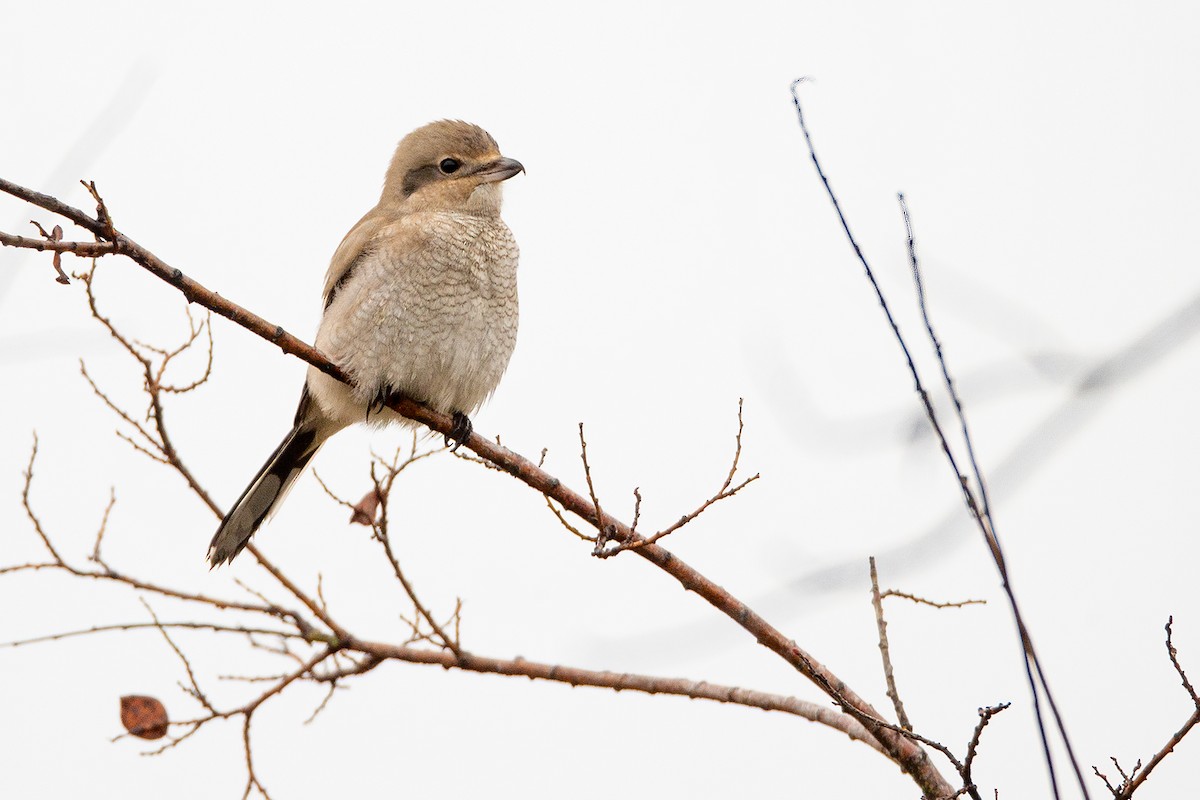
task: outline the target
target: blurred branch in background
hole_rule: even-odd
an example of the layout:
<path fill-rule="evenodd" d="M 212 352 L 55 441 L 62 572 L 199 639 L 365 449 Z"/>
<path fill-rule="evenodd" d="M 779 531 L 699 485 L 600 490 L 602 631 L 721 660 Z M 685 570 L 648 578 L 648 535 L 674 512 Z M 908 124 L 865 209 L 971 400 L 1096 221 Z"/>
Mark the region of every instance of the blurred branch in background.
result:
<path fill-rule="evenodd" d="M 1068 393 L 1022 436 L 989 470 L 989 487 L 996 498 L 1009 501 L 1034 479 L 1052 456 L 1088 427 L 1105 405 L 1115 399 L 1119 390 L 1133 384 L 1137 379 L 1191 342 L 1200 330 L 1200 289 L 1137 336 L 1106 355 L 1095 358 L 1055 351 L 1029 355 L 1024 358 L 1041 366 L 1040 375 L 1068 387 Z M 940 521 L 922 533 L 877 554 L 899 576 L 908 574 L 919 565 L 927 565 L 963 545 L 961 512 L 957 507 L 947 510 Z M 861 559 L 851 559 L 804 575 L 756 602 L 770 603 L 784 596 L 808 596 L 839 590 L 862 579 Z M 980 405 L 995 402 L 999 393 L 1012 391 L 1012 383 L 1002 377 L 1021 371 L 1015 362 L 979 369 L 971 382 L 971 393 Z M 918 430 L 927 435 L 931 430 L 920 412 L 911 412 L 903 424 L 899 413 L 888 415 L 885 422 L 866 423 L 875 428 Z M 799 387 L 776 384 L 782 391 L 780 402 L 809 408 Z M 854 420 L 841 422 L 848 430 L 857 424 Z M 996 393 L 989 392 L 986 386 L 995 382 Z"/>
<path fill-rule="evenodd" d="M 50 192 L 64 192 L 76 182 L 77 176 L 92 172 L 92 166 L 104 152 L 136 118 L 137 113 L 148 97 L 162 70 L 155 62 L 143 57 L 133 64 L 112 91 L 112 96 L 87 125 L 80 127 L 78 135 L 42 183 Z M 18 334 L 0 338 L 0 363 L 44 357 L 48 355 L 66 353 L 78 354 L 81 346 L 79 331 L 63 331 L 50 334 L 41 332 L 36 335 Z M 14 269 L 0 271 L 0 309 L 4 305 L 19 272 Z M 26 214 L 11 220 L 11 229 L 19 229 L 27 222 Z"/>

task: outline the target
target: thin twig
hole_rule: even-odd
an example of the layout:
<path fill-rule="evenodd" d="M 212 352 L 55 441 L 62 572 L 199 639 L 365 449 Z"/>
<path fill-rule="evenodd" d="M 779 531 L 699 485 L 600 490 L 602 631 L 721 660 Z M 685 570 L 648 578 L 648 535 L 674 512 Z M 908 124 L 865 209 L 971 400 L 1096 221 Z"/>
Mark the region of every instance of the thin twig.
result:
<path fill-rule="evenodd" d="M 885 679 L 887 687 L 887 695 L 892 702 L 901 727 L 908 731 L 912 731 L 913 727 L 906 713 L 895 682 L 887 634 L 887 624 L 884 617 L 875 559 L 872 555 L 869 562 L 872 596 L 872 602 L 875 614 L 879 636 L 878 648 L 882 658 Z"/>
<path fill-rule="evenodd" d="M 881 600 L 890 597 L 896 597 L 908 600 L 920 605 L 925 605 L 940 609 L 953 608 L 960 608 L 970 605 L 978 604 L 982 605 L 987 603 L 987 600 L 977 599 L 969 599 L 961 601 L 952 601 L 944 602 L 934 601 L 905 592 L 890 589 L 880 593 Z"/>
<path fill-rule="evenodd" d="M 870 718 L 877 718 L 870 705 L 792 641 L 732 594 L 659 545 L 640 547 L 632 551 L 668 574 L 731 619 L 760 643 L 822 688 L 835 685 L 845 687 L 840 696 Z M 348 382 L 348 375 L 319 352 L 272 324 L 197 283 L 121 233 L 116 233 L 117 251 L 182 292 L 189 302 L 196 302 L 295 355 L 339 381 Z M 527 459 L 475 432 L 463 443 L 475 453 L 542 494 L 550 495 L 563 509 L 595 524 L 602 534 L 621 543 L 635 538 L 629 527 L 604 511 L 597 520 L 595 503 L 573 491 Z M 894 761 L 930 796 L 946 796 L 953 791 L 919 746 L 906 737 L 882 726 L 868 727 Z M 108 233 L 103 223 L 56 199 L 0 179 L 0 190 L 63 216 L 99 236 Z M 401 395 L 393 395 L 385 403 L 389 408 L 444 435 L 452 432 L 453 419 Z M 342 629 L 307 602 L 302 591 L 299 598 L 325 625 L 330 625 L 336 641 L 343 642 Z M 300 592 L 279 570 L 262 559 L 263 566 L 290 591 Z M 261 559 L 253 544 L 247 549 Z"/>
<path fill-rule="evenodd" d="M 1200 699 L 1180 663 L 1173 642 L 1173 617 L 1169 617 L 1165 627 L 1166 633 L 1166 646 L 1169 658 L 1194 706 L 1194 711 L 1177 731 L 1172 735 L 1164 746 L 1148 760 L 1143 768 L 1140 761 L 1128 777 L 1122 770 L 1123 781 L 1115 791 L 1107 781 L 1094 766 L 1095 773 L 1104 779 L 1116 800 L 1128 800 L 1145 781 L 1153 770 L 1169 755 L 1188 733 L 1200 723 Z M 1116 766 L 1116 761 L 1113 757 L 1112 761 Z"/>
<path fill-rule="evenodd" d="M 737 472 L 742 452 L 742 435 L 744 430 L 743 415 L 743 400 L 739 397 L 738 406 L 738 427 L 735 439 L 735 451 L 730 468 L 719 490 L 690 513 L 684 515 L 673 524 L 645 538 L 633 537 L 615 547 L 599 550 L 593 554 L 606 558 L 617 554 L 625 550 L 635 549 L 654 544 L 663 538 L 675 532 L 691 522 L 712 506 L 721 501 L 732 497 L 761 476 L 757 473 L 730 488 Z M 634 521 L 630 528 L 631 532 L 636 532 L 637 523 L 640 516 L 641 498 L 640 489 L 635 489 Z"/>
<path fill-rule="evenodd" d="M 1200 698 L 1188 678 L 1178 659 L 1178 654 L 1173 642 L 1173 616 L 1170 616 L 1165 626 L 1166 638 L 1165 644 L 1170 661 L 1180 678 L 1184 688 L 1195 705 L 1200 709 Z"/>
<path fill-rule="evenodd" d="M 166 628 L 162 626 L 156 614 L 144 598 L 139 598 L 143 606 L 151 617 L 155 628 L 159 631 L 169 646 L 183 664 L 190 686 L 186 691 L 207 710 L 216 713 L 215 709 L 199 685 L 189 660 L 182 651 L 171 638 Z"/>
<path fill-rule="evenodd" d="M 578 538 L 585 541 L 596 542 L 596 537 L 585 534 L 569 522 L 561 511 L 556 507 L 551 499 L 547 494 L 543 496 L 547 506 L 564 528 Z"/>
<path fill-rule="evenodd" d="M 163 629 L 198 630 L 220 633 L 253 634 L 277 636 L 283 638 L 304 639 L 300 634 L 286 630 L 217 624 L 215 623 L 180 621 L 181 622 L 123 623 L 95 626 L 88 628 L 57 633 L 4 642 L 0 642 L 0 648 L 12 648 L 73 638 L 108 632 L 123 632 L 144 629 L 158 630 Z"/>
<path fill-rule="evenodd" d="M 919 398 L 949 466 L 953 472 L 971 516 L 980 528 L 993 555 L 1021 637 L 1022 652 L 1043 751 L 1043 756 L 1049 775 L 1052 793 L 1056 800 L 1060 797 L 1056 772 L 1040 704 L 1039 688 L 1044 691 L 1082 795 L 1087 800 L 1090 796 L 1063 721 L 1051 693 L 1017 604 L 1005 563 L 994 532 L 961 469 L 942 427 L 909 349 L 871 267 L 850 228 L 840 203 L 819 161 L 802 110 L 797 88 L 804 78 L 792 83 L 791 92 L 797 117 L 810 158 L 831 202 L 845 235 L 862 267 L 902 353 Z"/>
<path fill-rule="evenodd" d="M 1010 707 L 1011 703 L 1002 703 L 997 705 L 980 709 L 978 713 L 980 718 L 968 745 L 967 754 L 963 764 L 962 777 L 964 781 L 964 790 L 968 791 L 974 788 L 972 773 L 973 764 L 977 755 L 982 734 L 984 729 L 995 715 Z"/>
<path fill-rule="evenodd" d="M 101 555 L 101 549 L 102 541 L 107 530 L 109 517 L 116 501 L 115 492 L 115 487 L 110 487 L 110 496 L 109 501 L 105 508 L 97 534 L 90 560 L 100 565 L 104 566 L 104 562 Z"/>

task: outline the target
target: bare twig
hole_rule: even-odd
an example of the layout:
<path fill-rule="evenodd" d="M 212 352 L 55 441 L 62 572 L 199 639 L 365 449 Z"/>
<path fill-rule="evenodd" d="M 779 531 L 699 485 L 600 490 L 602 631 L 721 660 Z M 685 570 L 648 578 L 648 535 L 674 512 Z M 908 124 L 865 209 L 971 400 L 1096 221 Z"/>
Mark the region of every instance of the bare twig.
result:
<path fill-rule="evenodd" d="M 958 484 L 969 512 L 981 531 L 992 554 L 1021 637 L 1022 652 L 1042 745 L 1044 761 L 1048 771 L 1053 797 L 1060 798 L 1057 777 L 1040 705 L 1039 689 L 1044 692 L 1053 713 L 1059 736 L 1063 743 L 1080 790 L 1085 799 L 1090 797 L 1079 763 L 1039 662 L 1032 641 L 1019 610 L 999 543 L 991 523 L 990 511 L 986 516 L 981 501 L 977 499 L 961 469 L 922 380 L 906 341 L 895 319 L 872 269 L 851 229 L 839 202 L 817 156 L 798 95 L 797 88 L 804 78 L 792 83 L 791 91 L 799 125 L 811 160 L 831 202 L 847 240 L 861 265 L 902 353 L 925 413 Z M 920 273 L 913 246 L 909 249 L 915 275 Z M 944 359 L 937 345 L 937 357 L 948 377 Z M 955 391 L 950 381 L 950 392 Z"/>
<path fill-rule="evenodd" d="M 547 506 L 564 528 L 578 538 L 585 541 L 595 542 L 597 537 L 588 535 L 582 532 L 568 521 L 563 514 L 554 504 L 549 496 L 545 494 L 544 499 Z"/>
<path fill-rule="evenodd" d="M 904 194 L 897 194 L 905 226 L 909 258 L 920 311 L 929 340 L 934 349 L 936 358 L 940 366 L 945 387 L 952 401 L 960 426 L 961 437 L 965 445 L 979 497 L 982 519 L 986 521 L 990 532 L 992 523 L 990 503 L 985 481 L 977 460 L 972 437 L 967 422 L 963 405 L 945 359 L 941 342 L 932 325 L 927 302 L 925 288 L 918 259 L 910 212 Z M 993 541 L 992 546 L 998 550 L 999 541 Z"/>
<path fill-rule="evenodd" d="M 934 601 L 908 593 L 896 590 L 890 589 L 880 593 L 880 598 L 885 599 L 889 597 L 896 597 L 908 600 L 920 605 L 927 605 L 938 609 L 953 608 L 960 608 L 970 605 L 981 604 L 986 604 L 987 600 L 977 599 L 969 599 L 961 601 L 950 601 L 944 602 Z"/>
<path fill-rule="evenodd" d="M 879 719 L 873 708 L 832 673 L 740 600 L 656 543 L 636 548 L 632 551 L 659 568 L 746 630 L 754 639 L 828 692 L 832 686 L 843 687 L 837 695 L 869 720 Z M 189 302 L 196 302 L 264 338 L 338 380 L 347 382 L 346 374 L 316 350 L 272 324 L 198 284 L 120 232 L 112 231 L 117 253 L 125 255 L 156 276 L 180 290 Z M 521 456 L 475 432 L 463 443 L 480 456 L 591 524 L 610 539 L 622 544 L 640 538 L 626 525 Z M 867 727 L 888 754 L 930 796 L 946 796 L 953 791 L 929 761 L 927 754 L 912 740 L 886 726 L 870 723 Z M 0 179 L 0 190 L 61 215 L 102 238 L 110 233 L 103 222 L 50 197 Z M 454 420 L 399 394 L 387 400 L 387 405 L 395 411 L 442 434 L 450 434 Z M 347 640 L 346 632 L 251 545 L 248 549 L 276 579 L 332 631 L 332 641 L 341 644 Z M 309 629 L 303 632 L 318 641 L 319 632 Z M 175 469 L 189 475 L 180 463 Z"/>
<path fill-rule="evenodd" d="M 1166 636 L 1166 648 L 1172 665 L 1180 677 L 1182 684 L 1184 688 L 1195 705 L 1200 709 L 1200 698 L 1189 680 L 1187 675 L 1179 661 L 1177 651 L 1173 642 L 1173 616 L 1170 616 L 1165 626 Z"/>
<path fill-rule="evenodd" d="M 264 800 L 271 800 L 268 792 L 259 779 L 254 768 L 250 731 L 251 729 L 252 713 L 248 713 L 243 716 L 243 748 L 247 772 L 247 780 L 243 794 L 242 799 L 247 800 L 253 790 L 257 790 Z"/>
<path fill-rule="evenodd" d="M 974 787 L 972 770 L 984 729 L 995 715 L 1010 707 L 1011 703 L 1002 703 L 997 705 L 980 709 L 978 713 L 980 718 L 968 745 L 967 754 L 963 764 L 962 776 L 964 783 L 963 791 L 968 791 Z"/>
<path fill-rule="evenodd" d="M 602 520 L 604 515 L 594 487 L 587 451 L 587 444 L 584 433 L 584 423 L 580 422 L 578 426 L 581 455 L 585 478 L 595 520 Z M 613 535 L 601 523 L 598 527 L 598 533 L 594 540 L 593 555 L 599 556 L 603 555 Z"/>
<path fill-rule="evenodd" d="M 116 247 L 113 243 L 66 241 L 61 241 L 62 227 L 54 226 L 59 236 L 46 232 L 38 223 L 34 222 L 45 239 L 37 239 L 0 232 L 0 245 L 43 251 L 49 251 L 55 254 L 53 265 L 58 273 L 56 281 L 60 283 L 69 283 L 69 279 L 62 270 L 59 256 L 63 253 L 70 253 L 80 257 L 93 258 L 117 253 Z"/>
<path fill-rule="evenodd" d="M 887 695 L 892 702 L 900 725 L 904 730 L 912 731 L 913 727 L 906 713 L 895 682 L 887 634 L 887 625 L 883 612 L 882 600 L 880 593 L 875 559 L 872 555 L 869 560 L 872 595 L 872 602 L 875 614 L 879 636 L 878 648 L 882 658 L 885 679 L 887 687 Z"/>
<path fill-rule="evenodd" d="M 274 618 L 291 622 L 304 627 L 306 633 L 314 629 L 298 613 L 272 605 L 256 605 L 227 600 L 197 593 L 186 592 L 142 580 L 117 572 L 106 565 L 97 565 L 100 569 L 93 570 L 76 567 L 63 559 L 53 544 L 40 518 L 34 510 L 31 497 L 35 461 L 37 453 L 37 439 L 35 435 L 29 463 L 24 475 L 22 494 L 23 507 L 37 535 L 52 556 L 52 562 L 20 565 L 9 569 L 14 572 L 29 569 L 60 569 L 76 577 L 115 582 L 131 588 L 181 600 L 203 604 L 222 611 L 233 610 L 264 614 Z"/>
<path fill-rule="evenodd" d="M 701 681 L 677 678 L 661 678 L 635 674 L 597 671 L 530 661 L 522 658 L 510 659 L 489 658 L 463 652 L 458 658 L 452 652 L 355 640 L 349 643 L 351 649 L 381 658 L 416 663 L 436 664 L 448 668 L 474 672 L 514 675 L 578 686 L 585 686 L 659 694 L 667 694 L 734 704 L 793 714 L 834 728 L 882 753 L 886 752 L 866 729 L 850 716 L 821 705 L 787 697 Z"/>
<path fill-rule="evenodd" d="M 187 621 L 178 622 L 125 623 L 95 626 L 88 628 L 4 642 L 0 642 L 0 648 L 12 648 L 73 638 L 108 632 L 124 632 L 144 629 L 163 630 L 167 629 L 198 630 L 220 633 L 231 633 L 243 635 L 256 634 L 304 640 L 301 635 L 287 630 L 218 624 L 214 623 Z"/>
<path fill-rule="evenodd" d="M 115 488 L 110 486 L 110 499 L 104 511 L 97 534 L 90 560 L 104 567 L 104 563 L 101 553 L 101 547 L 103 538 L 107 530 L 108 520 L 116 501 L 115 492 Z"/>
<path fill-rule="evenodd" d="M 393 549 L 389 533 L 388 505 L 386 501 L 399 470 L 393 467 L 384 481 L 378 480 L 372 467 L 372 476 L 376 492 L 386 499 L 381 506 L 379 519 L 373 525 L 375 537 L 382 545 L 394 575 L 413 604 L 419 615 L 424 618 L 434 634 L 434 641 L 438 646 L 446 648 L 457 657 L 462 653 L 457 637 L 448 635 L 432 614 L 419 598 L 413 585 L 403 571 Z M 413 627 L 415 633 L 420 632 L 415 621 Z"/>
<path fill-rule="evenodd" d="M 1118 787 L 1113 787 L 1105 776 L 1093 765 L 1093 772 L 1101 778 L 1116 800 L 1128 800 L 1145 781 L 1151 773 L 1174 749 L 1190 731 L 1200 723 L 1200 699 L 1178 659 L 1177 651 L 1173 643 L 1173 617 L 1169 617 L 1165 627 L 1166 635 L 1166 646 L 1171 664 L 1179 676 L 1183 686 L 1194 706 L 1193 712 L 1179 729 L 1172 735 L 1164 746 L 1148 760 L 1143 768 L 1140 759 L 1131 772 L 1127 775 L 1114 758 L 1109 757 L 1123 777 Z"/>
<path fill-rule="evenodd" d="M 48 551 L 56 566 L 64 566 L 64 561 L 52 544 L 38 517 L 33 512 L 30 500 L 30 493 L 34 471 L 34 467 L 38 451 L 38 438 L 35 431 L 33 437 L 33 442 L 26 470 L 23 473 L 22 504 L 38 536 Z"/>
<path fill-rule="evenodd" d="M 161 625 L 157 616 L 151 607 L 144 599 L 140 598 L 142 604 L 151 617 L 155 628 L 159 631 L 169 646 L 180 660 L 184 667 L 190 686 L 184 687 L 185 691 L 210 712 L 217 713 L 215 709 L 199 685 L 189 660 L 171 638 L 166 628 Z"/>
<path fill-rule="evenodd" d="M 730 468 L 721 487 L 716 492 L 693 511 L 684 515 L 674 523 L 646 538 L 634 537 L 616 546 L 597 551 L 593 554 L 606 558 L 615 555 L 624 550 L 636 549 L 654 544 L 693 521 L 714 504 L 733 496 L 761 476 L 757 473 L 735 485 L 731 485 L 737 472 L 742 452 L 743 416 L 743 400 L 739 397 L 738 408 L 738 427 L 735 439 L 736 447 Z M 640 489 L 635 489 L 634 521 L 630 528 L 631 532 L 635 532 L 640 513 L 641 499 Z"/>

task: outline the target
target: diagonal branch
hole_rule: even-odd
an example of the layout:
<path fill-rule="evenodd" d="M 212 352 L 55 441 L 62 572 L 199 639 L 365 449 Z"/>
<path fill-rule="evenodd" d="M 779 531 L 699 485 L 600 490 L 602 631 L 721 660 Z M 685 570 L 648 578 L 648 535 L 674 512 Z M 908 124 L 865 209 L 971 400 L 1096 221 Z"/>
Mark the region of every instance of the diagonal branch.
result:
<path fill-rule="evenodd" d="M 469 653 L 389 644 L 354 639 L 345 643 L 347 649 L 366 654 L 371 659 L 358 670 L 374 668 L 378 660 L 395 660 L 413 663 L 436 664 L 446 668 L 481 673 L 518 676 L 567 684 L 655 694 L 666 694 L 784 712 L 830 727 L 887 755 L 884 749 L 865 727 L 851 716 L 823 705 L 785 696 L 703 681 L 591 670 L 531 661 L 522 658 L 504 659 L 480 656 Z"/>
<path fill-rule="evenodd" d="M 672 577 L 736 623 L 762 644 L 848 709 L 853 709 L 886 752 L 930 796 L 947 796 L 954 791 L 933 765 L 925 751 L 904 732 L 880 722 L 881 715 L 838 677 L 735 596 L 656 543 L 633 547 L 633 552 Z M 54 198 L 0 179 L 0 190 L 62 216 L 116 246 L 114 252 L 126 256 L 157 277 L 178 289 L 189 302 L 195 302 L 234 322 L 338 380 L 348 383 L 350 376 L 313 347 L 190 278 L 126 236 L 114 230 L 106 214 L 96 219 Z M 644 540 L 628 526 L 527 459 L 475 432 L 463 444 L 483 458 L 600 530 L 602 535 L 622 545 Z M 404 416 L 447 436 L 455 426 L 452 418 L 398 394 L 388 399 L 387 406 Z M 327 624 L 343 646 L 346 638 L 325 612 L 266 562 L 252 545 L 248 548 L 280 582 L 294 592 L 323 623 Z"/>

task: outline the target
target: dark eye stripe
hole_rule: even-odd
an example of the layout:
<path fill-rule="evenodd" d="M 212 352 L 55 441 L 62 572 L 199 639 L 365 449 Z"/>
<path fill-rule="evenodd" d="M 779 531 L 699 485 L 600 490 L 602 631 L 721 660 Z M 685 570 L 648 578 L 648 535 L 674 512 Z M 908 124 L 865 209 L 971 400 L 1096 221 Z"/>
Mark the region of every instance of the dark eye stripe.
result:
<path fill-rule="evenodd" d="M 402 187 L 403 192 L 405 197 L 412 195 L 420 187 L 438 179 L 441 175 L 437 166 L 432 164 L 412 169 L 405 176 Z"/>

